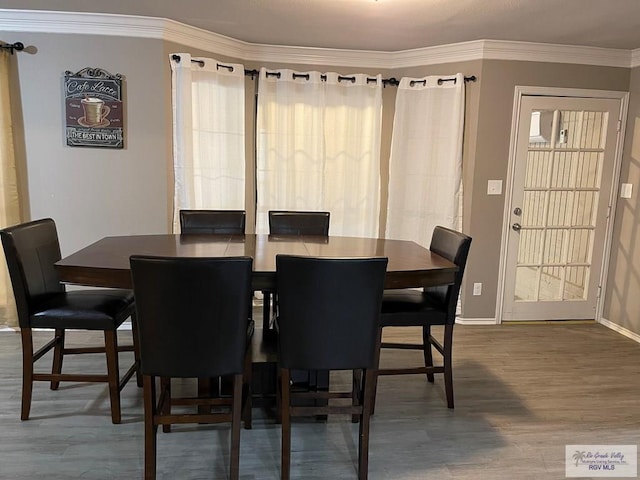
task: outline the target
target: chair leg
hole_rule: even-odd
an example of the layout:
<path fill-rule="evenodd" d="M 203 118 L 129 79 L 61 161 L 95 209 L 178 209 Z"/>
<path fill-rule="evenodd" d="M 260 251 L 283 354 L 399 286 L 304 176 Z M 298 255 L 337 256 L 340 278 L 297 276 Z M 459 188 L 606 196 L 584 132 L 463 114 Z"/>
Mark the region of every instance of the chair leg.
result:
<path fill-rule="evenodd" d="M 352 372 L 352 393 L 351 391 L 352 399 L 352 406 L 358 406 L 362 400 L 359 390 L 363 378 L 358 378 L 359 374 L 361 375 L 363 372 L 355 369 Z M 357 414 L 352 414 L 352 423 L 358 423 L 361 416 Z"/>
<path fill-rule="evenodd" d="M 199 398 L 208 398 L 219 397 L 221 393 L 220 385 L 221 377 L 212 377 L 210 378 L 197 378 L 197 394 Z M 197 406 L 197 414 L 204 415 L 211 413 L 211 406 L 203 404 Z M 167 432 L 163 426 L 163 431 Z"/>
<path fill-rule="evenodd" d="M 144 416 L 145 447 L 144 458 L 144 476 L 145 480 L 156 480 L 156 463 L 157 425 L 154 421 L 156 410 L 156 398 L 155 377 L 144 374 L 143 379 Z"/>
<path fill-rule="evenodd" d="M 423 353 L 424 357 L 425 367 L 433 367 L 432 345 L 431 340 L 430 325 L 425 325 L 427 326 L 423 326 Z M 428 373 L 426 374 L 428 382 L 434 383 L 434 373 Z"/>
<path fill-rule="evenodd" d="M 31 328 L 21 328 L 22 351 L 23 357 L 23 372 L 22 389 L 21 412 L 21 420 L 28 420 L 30 413 L 31 402 L 32 398 L 34 361 L 33 356 L 33 345 L 32 332 Z"/>
<path fill-rule="evenodd" d="M 379 367 L 381 348 L 382 330 L 381 326 L 378 331 L 377 344 L 375 350 L 375 354 L 376 356 L 374 360 L 375 369 L 373 371 L 373 378 L 371 382 L 372 384 L 373 395 L 371 409 L 371 415 L 375 414 L 375 407 L 377 392 L 378 377 L 379 377 L 378 373 Z"/>
<path fill-rule="evenodd" d="M 276 374 L 276 390 L 275 394 L 276 406 L 275 415 L 276 413 L 275 424 L 282 424 L 282 390 L 281 377 L 279 369 Z"/>
<path fill-rule="evenodd" d="M 314 385 L 313 391 L 318 392 L 324 391 L 327 392 L 330 390 L 330 372 L 326 370 L 316 370 L 314 371 L 308 371 L 310 384 Z M 326 399 L 317 398 L 313 403 L 317 406 L 324 406 L 328 405 L 328 400 Z M 319 414 L 315 416 L 317 421 L 326 422 L 328 419 L 328 414 Z"/>
<path fill-rule="evenodd" d="M 276 321 L 278 317 L 278 302 L 277 293 L 273 293 L 272 303 L 271 314 L 269 322 L 269 324 L 271 328 L 275 328 Z"/>
<path fill-rule="evenodd" d="M 454 407 L 453 379 L 452 370 L 452 350 L 453 332 L 454 324 L 446 324 L 444 331 L 444 341 L 443 345 L 444 353 L 443 357 L 444 369 L 444 378 L 447 403 L 448 408 L 453 409 Z"/>
<path fill-rule="evenodd" d="M 164 402 L 160 414 L 165 415 L 171 415 L 171 378 L 167 377 L 161 377 L 160 380 L 161 394 L 161 398 L 164 398 Z M 171 424 L 163 424 L 162 429 L 163 433 L 171 433 Z"/>
<path fill-rule="evenodd" d="M 245 429 L 252 429 L 252 355 L 251 345 L 248 345 L 245 355 L 245 359 L 243 379 L 243 408 L 242 415 Z"/>
<path fill-rule="evenodd" d="M 111 406 L 112 423 L 117 424 L 121 423 L 121 409 L 120 402 L 119 379 L 119 367 L 117 345 L 117 336 L 115 330 L 105 330 L 104 334 L 105 340 L 105 346 L 107 365 L 107 370 L 109 390 Z"/>
<path fill-rule="evenodd" d="M 270 327 L 271 309 L 270 305 L 271 303 L 271 292 L 263 292 L 263 334 L 268 331 Z"/>
<path fill-rule="evenodd" d="M 53 355 L 52 374 L 61 374 L 62 370 L 62 366 L 64 353 L 65 337 L 65 329 L 55 329 L 55 335 L 56 343 L 54 349 Z M 59 386 L 60 382 L 59 380 L 56 381 L 52 380 L 50 384 L 50 390 L 57 390 Z"/>
<path fill-rule="evenodd" d="M 290 389 L 290 371 L 287 369 L 281 369 L 281 424 L 282 435 L 281 458 L 281 480 L 289 480 L 290 476 L 290 458 L 291 440 Z"/>
<path fill-rule="evenodd" d="M 134 358 L 136 365 L 136 381 L 138 387 L 142 387 L 143 385 L 140 362 L 139 332 L 138 332 L 136 312 L 134 311 L 131 316 L 132 331 L 132 335 L 134 354 Z"/>
<path fill-rule="evenodd" d="M 238 480 L 239 476 L 240 435 L 240 431 L 242 403 L 243 379 L 243 375 L 239 374 L 233 377 L 232 411 L 231 438 L 230 467 L 230 480 Z"/>
<path fill-rule="evenodd" d="M 358 470 L 359 476 L 359 480 L 367 480 L 368 476 L 369 439 L 370 429 L 370 419 L 375 393 L 373 384 L 376 376 L 375 370 L 366 369 L 363 374 L 361 395 L 362 401 L 362 414 L 360 419 L 359 434 L 359 465 Z"/>

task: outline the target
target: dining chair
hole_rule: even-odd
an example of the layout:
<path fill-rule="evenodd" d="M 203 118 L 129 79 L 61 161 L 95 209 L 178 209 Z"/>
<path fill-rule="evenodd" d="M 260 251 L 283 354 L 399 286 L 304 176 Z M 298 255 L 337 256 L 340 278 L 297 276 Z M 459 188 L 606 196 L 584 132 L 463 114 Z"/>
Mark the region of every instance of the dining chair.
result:
<path fill-rule="evenodd" d="M 269 228 L 269 234 L 278 236 L 301 235 L 312 235 L 328 237 L 330 221 L 330 212 L 322 211 L 301 211 L 279 210 L 270 210 L 268 214 Z M 277 293 L 263 290 L 263 333 L 271 331 L 278 314 L 278 302 Z M 303 384 L 313 387 L 327 388 L 329 380 L 327 372 L 293 371 L 291 380 L 297 385 Z"/>
<path fill-rule="evenodd" d="M 181 229 L 181 233 L 186 234 L 244 234 L 245 230 L 246 214 L 244 210 L 186 210 L 184 209 L 179 211 Z"/>
<path fill-rule="evenodd" d="M 246 213 L 244 210 L 214 210 L 192 209 L 181 209 L 179 214 L 181 229 L 181 233 L 186 235 L 191 234 L 211 234 L 215 235 L 228 234 L 241 235 L 245 233 Z M 203 394 L 222 394 L 223 390 L 226 394 L 232 385 L 225 379 L 212 378 L 208 380 L 201 379 L 198 383 L 199 392 Z"/>
<path fill-rule="evenodd" d="M 269 230 L 269 235 L 315 235 L 328 237 L 330 217 L 330 212 L 316 211 L 297 211 L 271 210 L 268 212 Z M 273 300 L 273 310 L 271 306 L 272 291 L 263 291 L 263 331 L 267 331 L 272 325 L 277 313 L 277 302 L 275 298 Z"/>
<path fill-rule="evenodd" d="M 330 217 L 330 212 L 318 211 L 294 211 L 272 210 L 268 212 L 269 232 L 272 235 L 313 235 L 328 236 Z"/>
<path fill-rule="evenodd" d="M 49 381 L 51 390 L 57 390 L 61 381 L 80 382 L 104 382 L 108 384 L 111 407 L 111 419 L 114 424 L 121 423 L 120 391 L 137 371 L 137 358 L 138 354 L 135 310 L 133 293 L 129 290 L 109 289 L 75 290 L 66 291 L 65 286 L 60 283 L 54 264 L 61 259 L 60 245 L 54 220 L 48 218 L 25 223 L 0 230 L 0 234 L 15 299 L 22 342 L 23 372 L 21 410 L 21 420 L 27 420 L 30 415 L 33 386 L 34 381 Z M 68 354 L 105 353 L 107 370 L 107 375 L 91 374 L 62 373 L 63 359 Z M 69 348 L 65 345 L 66 330 L 104 331 L 104 346 Z M 130 316 L 133 328 L 133 345 L 118 346 L 116 329 Z M 54 338 L 34 352 L 33 329 L 54 329 Z M 133 351 L 135 361 L 124 375 L 120 377 L 118 352 Z M 52 373 L 35 372 L 35 363 L 53 348 Z"/>
<path fill-rule="evenodd" d="M 472 239 L 465 234 L 440 226 L 435 226 L 429 250 L 454 263 L 458 267 L 453 284 L 426 288 L 421 291 L 410 289 L 385 290 L 382 303 L 381 330 L 388 327 L 422 327 L 422 343 L 401 343 L 381 342 L 381 349 L 416 349 L 423 351 L 424 367 L 385 368 L 379 367 L 377 375 L 426 374 L 428 382 L 434 383 L 434 373 L 444 373 L 444 379 L 447 404 L 448 408 L 454 408 L 453 375 L 452 360 L 453 330 L 455 323 L 456 309 L 466 263 Z M 439 341 L 430 330 L 432 325 L 444 325 L 443 340 Z M 433 365 L 432 347 L 442 356 L 443 365 Z"/>
<path fill-rule="evenodd" d="M 248 346 L 253 332 L 250 308 L 252 261 L 250 257 L 209 258 L 205 257 L 159 257 L 133 255 L 130 262 L 137 311 L 140 343 L 140 362 L 143 381 L 145 448 L 144 460 L 145 480 L 156 479 L 156 455 L 157 429 L 159 425 L 231 422 L 230 475 L 231 480 L 239 479 L 240 428 L 243 404 L 245 417 L 251 409 L 251 350 Z M 232 392 L 230 397 L 176 397 L 172 395 L 170 378 L 191 378 L 206 379 L 223 376 L 232 377 Z M 194 413 L 172 413 L 171 408 L 173 406 L 206 406 L 205 410 L 198 410 Z M 160 396 L 156 394 L 156 377 L 160 378 Z"/>
<path fill-rule="evenodd" d="M 373 389 L 380 337 L 379 317 L 387 263 L 387 258 L 351 258 L 347 259 L 303 257 L 287 255 L 276 255 L 277 289 L 280 309 L 277 326 L 279 338 L 280 412 L 282 429 L 281 478 L 288 479 L 290 474 L 291 438 L 291 417 L 336 414 L 340 413 L 351 415 L 354 421 L 359 421 L 358 479 L 367 479 L 370 415 L 375 393 Z M 290 372 L 294 370 L 351 370 L 353 379 L 351 391 L 298 391 L 292 388 Z M 316 398 L 326 401 L 327 405 L 311 405 L 299 403 Z M 337 399 L 349 399 L 349 404 L 335 405 Z"/>

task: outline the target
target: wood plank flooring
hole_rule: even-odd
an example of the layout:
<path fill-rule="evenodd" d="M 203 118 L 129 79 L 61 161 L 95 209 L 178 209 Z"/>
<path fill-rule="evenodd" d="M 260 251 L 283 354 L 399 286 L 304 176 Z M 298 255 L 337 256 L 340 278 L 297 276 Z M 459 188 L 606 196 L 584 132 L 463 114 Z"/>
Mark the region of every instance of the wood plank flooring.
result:
<path fill-rule="evenodd" d="M 441 377 L 432 386 L 421 376 L 397 376 L 380 378 L 376 414 L 372 420 L 369 479 L 375 480 L 494 480 L 505 479 L 530 480 L 565 479 L 565 444 L 639 444 L 640 435 L 640 345 L 598 324 L 552 324 L 455 327 L 454 338 L 454 382 L 456 410 L 447 410 Z M 123 425 L 111 425 L 106 385 L 64 384 L 55 392 L 39 381 L 34 388 L 30 421 L 20 422 L 21 360 L 19 333 L 1 332 L 0 341 L 0 480 L 142 479 L 143 440 L 142 391 L 131 381 L 122 392 Z M 292 441 L 292 479 L 356 479 L 357 426 L 338 415 L 324 423 L 313 420 L 294 422 Z M 229 434 L 227 426 L 181 426 L 169 434 L 158 433 L 158 478 L 165 480 L 227 479 Z M 254 430 L 241 430 L 241 479 L 279 479 L 280 427 L 260 409 L 254 409 Z M 98 354 L 65 362 L 65 372 L 89 367 L 96 372 L 104 371 L 104 359 Z M 384 352 L 381 361 L 387 365 L 421 361 L 418 351 Z M 101 340 L 101 334 L 70 333 L 70 342 L 80 344 Z M 386 334 L 398 340 L 418 332 L 401 333 Z M 184 381 L 176 388 L 195 389 L 193 382 Z M 331 382 L 341 383 L 345 377 L 335 376 Z M 45 332 L 36 334 L 44 342 Z M 49 367 L 47 358 L 39 365 Z"/>

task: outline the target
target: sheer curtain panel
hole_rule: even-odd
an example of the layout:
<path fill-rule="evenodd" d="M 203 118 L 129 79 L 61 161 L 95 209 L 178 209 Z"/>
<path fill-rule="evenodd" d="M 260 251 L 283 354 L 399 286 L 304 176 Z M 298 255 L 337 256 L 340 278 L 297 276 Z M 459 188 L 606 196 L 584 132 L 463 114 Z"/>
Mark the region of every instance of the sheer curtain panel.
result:
<path fill-rule="evenodd" d="M 461 229 L 461 199 L 462 157 L 465 99 L 464 75 L 457 74 L 454 81 L 437 82 L 441 77 L 432 76 L 424 78 L 402 78 L 397 92 L 390 161 L 388 210 L 385 238 L 416 241 L 420 245 L 428 247 L 434 227 L 440 225 L 457 229 Z"/>
<path fill-rule="evenodd" d="M 331 231 L 332 235 L 378 237 L 380 206 L 380 157 L 382 102 L 382 76 L 378 75 L 374 77 L 361 74 L 341 76 L 335 73 L 327 73 L 326 85 L 325 142 L 325 184 L 327 185 L 325 199 L 326 210 L 331 212 Z"/>
<path fill-rule="evenodd" d="M 0 186 L 0 228 L 2 228 L 20 223 L 20 213 L 16 166 L 13 143 L 13 130 L 10 97 L 10 82 L 11 54 L 6 50 L 0 50 L 0 175 L 1 179 Z M 0 248 L 0 299 L 0 325 L 17 326 L 17 317 L 11 284 L 8 274 L 4 255 Z"/>
<path fill-rule="evenodd" d="M 213 59 L 192 57 L 188 54 L 170 55 L 172 74 L 173 140 L 174 174 L 174 201 L 173 230 L 179 231 L 179 209 L 245 209 L 245 87 L 244 65 L 221 63 Z"/>
<path fill-rule="evenodd" d="M 260 73 L 258 103 L 257 132 L 257 233 L 268 232 L 268 210 L 321 210 L 331 212 L 330 234 L 335 235 L 376 237 L 378 232 L 380 178 L 379 173 L 382 97 L 382 76 L 370 77 L 360 74 L 342 76 L 334 73 L 307 72 L 303 73 L 286 70 L 268 72 L 263 68 Z"/>

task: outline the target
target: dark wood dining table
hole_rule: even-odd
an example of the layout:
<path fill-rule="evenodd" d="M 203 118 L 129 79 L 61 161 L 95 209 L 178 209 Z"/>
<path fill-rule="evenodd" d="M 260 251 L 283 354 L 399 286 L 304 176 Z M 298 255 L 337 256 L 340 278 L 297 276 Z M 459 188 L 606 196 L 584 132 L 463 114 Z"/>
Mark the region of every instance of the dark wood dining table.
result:
<path fill-rule="evenodd" d="M 132 288 L 129 257 L 136 254 L 176 257 L 212 257 L 249 256 L 253 258 L 252 288 L 256 291 L 275 288 L 275 258 L 277 254 L 287 254 L 323 257 L 388 257 L 388 264 L 385 288 L 400 288 L 444 285 L 453 283 L 457 266 L 414 242 L 397 240 L 351 237 L 297 236 L 281 236 L 262 234 L 228 235 L 174 234 L 156 234 L 106 237 L 58 261 L 56 267 L 61 281 L 65 283 L 101 287 Z"/>
<path fill-rule="evenodd" d="M 457 266 L 414 242 L 408 241 L 353 237 L 295 236 L 282 236 L 262 234 L 229 235 L 183 234 L 157 234 L 106 237 L 58 261 L 56 265 L 60 280 L 64 283 L 99 287 L 132 288 L 129 260 L 130 256 L 136 254 L 175 257 L 215 257 L 248 256 L 253 258 L 252 287 L 254 291 L 276 290 L 275 259 L 277 254 L 286 254 L 321 257 L 388 257 L 388 262 L 385 287 L 390 289 L 453 284 Z M 254 335 L 252 346 L 253 365 L 259 365 L 253 377 L 253 394 L 263 398 L 273 397 L 276 378 L 275 367 L 275 344 L 272 337 L 266 334 L 268 329 L 263 327 L 261 335 Z M 309 375 L 306 381 L 310 387 L 328 389 L 328 374 Z M 199 395 L 210 395 L 213 387 L 207 382 L 198 381 Z"/>

